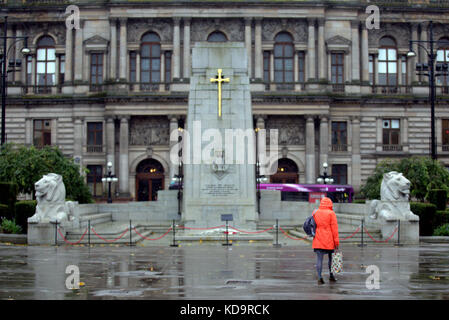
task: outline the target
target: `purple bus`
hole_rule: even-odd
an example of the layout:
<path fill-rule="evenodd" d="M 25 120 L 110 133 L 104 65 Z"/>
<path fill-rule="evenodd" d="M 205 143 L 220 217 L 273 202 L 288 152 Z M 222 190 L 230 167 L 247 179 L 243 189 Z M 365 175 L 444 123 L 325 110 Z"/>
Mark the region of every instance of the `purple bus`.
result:
<path fill-rule="evenodd" d="M 281 201 L 298 201 L 315 202 L 325 196 L 329 197 L 334 202 L 352 202 L 353 192 L 354 194 L 353 187 L 349 185 L 339 185 L 331 184 L 333 185 L 321 184 L 283 184 L 268 183 L 266 184 L 260 184 L 259 190 L 276 190 L 281 192 Z"/>

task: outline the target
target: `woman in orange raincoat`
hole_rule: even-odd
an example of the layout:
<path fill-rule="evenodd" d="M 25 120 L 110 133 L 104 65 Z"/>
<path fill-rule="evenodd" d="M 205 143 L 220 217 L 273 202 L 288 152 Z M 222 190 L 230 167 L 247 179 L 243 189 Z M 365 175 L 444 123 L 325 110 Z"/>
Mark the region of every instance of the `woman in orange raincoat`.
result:
<path fill-rule="evenodd" d="M 330 276 L 330 281 L 335 282 L 336 280 L 331 271 L 332 254 L 337 247 L 338 249 L 339 243 L 338 225 L 335 212 L 333 210 L 333 204 L 330 198 L 322 197 L 319 208 L 314 214 L 314 218 L 316 225 L 316 230 L 312 245 L 314 251 L 317 255 L 317 262 L 316 266 L 318 277 L 318 284 L 325 284 L 321 274 L 322 272 L 322 264 L 324 255 L 328 253 L 329 263 L 328 261 Z"/>

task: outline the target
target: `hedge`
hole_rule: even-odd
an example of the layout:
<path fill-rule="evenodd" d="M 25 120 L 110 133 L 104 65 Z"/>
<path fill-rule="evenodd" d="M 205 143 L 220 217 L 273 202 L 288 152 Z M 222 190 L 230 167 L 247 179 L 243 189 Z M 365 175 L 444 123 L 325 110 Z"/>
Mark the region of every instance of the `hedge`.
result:
<path fill-rule="evenodd" d="M 27 233 L 27 225 L 28 227 L 27 219 L 35 214 L 35 213 L 37 202 L 36 200 L 26 200 L 22 201 L 18 201 L 16 204 L 16 211 L 15 220 L 18 225 L 21 226 L 24 233 Z"/>
<path fill-rule="evenodd" d="M 0 217 L 6 217 L 11 213 L 9 213 L 10 211 L 8 205 L 2 204 L 0 204 Z"/>
<path fill-rule="evenodd" d="M 7 205 L 9 209 L 5 216 L 3 212 L 0 216 L 2 216 L 9 220 L 14 219 L 15 213 L 15 204 L 18 192 L 18 185 L 14 183 L 6 182 L 0 182 L 0 204 L 2 204 Z"/>
<path fill-rule="evenodd" d="M 434 230 L 433 236 L 449 236 L 449 223 L 442 225 Z"/>
<path fill-rule="evenodd" d="M 439 210 L 444 210 L 446 209 L 447 199 L 447 191 L 443 189 L 430 189 L 428 195 L 428 201 L 431 203 L 436 205 L 438 211 Z"/>
<path fill-rule="evenodd" d="M 444 224 L 445 224 L 449 223 L 449 211 L 447 210 L 437 210 L 435 216 L 435 222 L 434 229 Z"/>
<path fill-rule="evenodd" d="M 434 204 L 415 202 L 411 202 L 410 205 L 411 210 L 414 214 L 418 215 L 420 219 L 419 223 L 420 233 L 421 236 L 431 236 L 435 227 L 436 217 L 436 207 Z"/>

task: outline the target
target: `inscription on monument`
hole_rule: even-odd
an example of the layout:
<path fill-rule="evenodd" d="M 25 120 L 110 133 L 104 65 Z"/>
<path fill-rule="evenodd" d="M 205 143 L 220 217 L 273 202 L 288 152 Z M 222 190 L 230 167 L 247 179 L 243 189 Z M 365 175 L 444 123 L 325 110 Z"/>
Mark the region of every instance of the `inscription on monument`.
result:
<path fill-rule="evenodd" d="M 204 195 L 215 197 L 223 197 L 227 196 L 236 195 L 239 191 L 238 187 L 234 184 L 206 184 L 201 190 Z"/>

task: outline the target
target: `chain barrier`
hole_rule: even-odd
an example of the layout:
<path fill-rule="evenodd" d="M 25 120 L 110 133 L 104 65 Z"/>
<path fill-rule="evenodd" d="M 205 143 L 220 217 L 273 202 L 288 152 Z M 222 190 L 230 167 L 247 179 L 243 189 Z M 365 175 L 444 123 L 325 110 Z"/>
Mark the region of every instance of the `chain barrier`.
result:
<path fill-rule="evenodd" d="M 398 224 L 395 229 L 391 235 L 387 239 L 383 240 L 377 240 L 368 232 L 367 228 L 362 226 L 362 223 L 352 234 L 347 237 L 340 239 L 343 241 L 347 240 L 355 236 L 360 230 L 362 228 L 362 233 L 363 231 L 376 243 L 386 243 L 391 240 L 398 230 L 399 226 Z M 143 235 L 137 230 L 137 227 L 133 227 L 130 231 L 134 230 L 138 236 L 139 236 L 143 239 L 151 241 L 156 241 L 161 239 L 168 235 L 173 229 L 173 227 L 169 227 L 167 231 L 159 237 L 155 238 L 150 238 Z M 80 244 L 90 229 L 87 227 L 79 240 L 75 242 L 68 241 L 65 237 L 61 232 L 60 228 L 58 226 L 57 230 L 59 234 L 65 243 L 72 245 Z M 127 228 L 117 238 L 109 240 L 104 238 L 99 234 L 95 230 L 93 227 L 89 227 L 97 237 L 106 242 L 111 243 L 115 242 L 123 237 L 131 229 Z M 274 226 L 263 230 L 257 231 L 249 231 L 241 230 L 232 226 L 228 227 L 235 230 L 238 232 L 250 234 L 258 234 L 269 231 L 274 229 Z M 278 229 L 288 238 L 292 240 L 301 240 L 306 241 L 310 239 L 308 236 L 301 238 L 297 238 L 290 235 L 285 231 L 282 227 L 278 226 Z M 202 228 L 197 228 L 181 226 L 178 226 L 179 229 L 196 230 L 207 230 L 218 229 L 224 227 L 224 224 L 216 227 Z"/>

